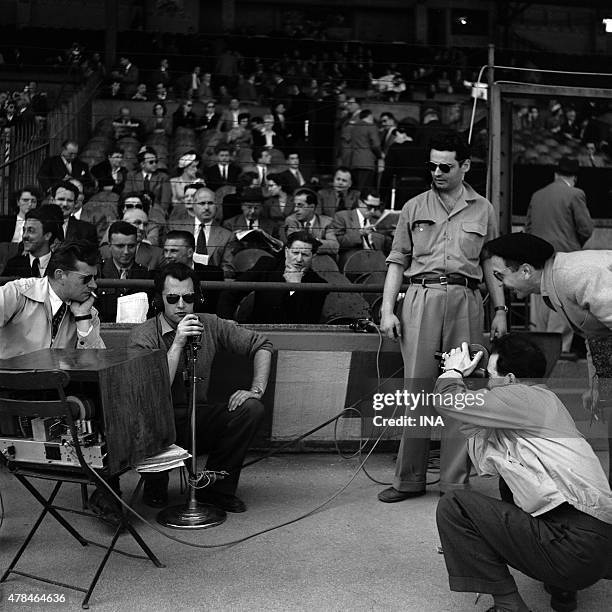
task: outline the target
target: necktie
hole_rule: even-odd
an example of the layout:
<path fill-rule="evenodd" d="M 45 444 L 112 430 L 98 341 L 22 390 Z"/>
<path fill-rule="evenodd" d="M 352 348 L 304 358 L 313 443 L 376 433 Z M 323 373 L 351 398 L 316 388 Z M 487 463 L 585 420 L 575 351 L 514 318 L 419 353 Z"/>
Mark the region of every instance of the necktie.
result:
<path fill-rule="evenodd" d="M 222 175 L 223 181 L 227 181 L 227 174 L 226 167 L 224 164 L 222 167 Z"/>
<path fill-rule="evenodd" d="M 64 315 L 67 309 L 67 304 L 63 302 L 60 307 L 52 319 L 52 341 L 54 340 L 57 334 L 60 325 Z"/>
<path fill-rule="evenodd" d="M 264 185 L 265 185 L 266 181 L 266 169 L 265 167 L 261 167 L 260 169 L 261 173 L 261 184 Z"/>
<path fill-rule="evenodd" d="M 66 160 L 65 164 L 67 171 L 69 175 L 72 175 L 72 166 L 71 162 L 67 162 Z"/>
<path fill-rule="evenodd" d="M 150 191 L 150 176 L 149 174 L 145 174 L 143 184 L 145 192 L 146 191 Z"/>
<path fill-rule="evenodd" d="M 593 155 L 590 155 L 590 162 L 592 167 L 595 167 L 596 165 L 595 160 Z"/>
<path fill-rule="evenodd" d="M 254 220 L 250 219 L 252 220 L 249 220 L 249 229 L 253 229 L 254 224 Z"/>
<path fill-rule="evenodd" d="M 295 175 L 295 177 L 297 181 L 299 186 L 303 186 L 305 183 L 304 179 L 299 170 L 296 170 Z"/>
<path fill-rule="evenodd" d="M 31 266 L 32 272 L 32 276 L 35 277 L 40 277 L 39 260 L 39 258 L 34 258 L 34 259 Z"/>
<path fill-rule="evenodd" d="M 207 253 L 207 245 L 205 233 L 205 226 L 200 224 L 200 230 L 198 236 L 196 247 L 196 253 L 205 254 Z"/>
<path fill-rule="evenodd" d="M 123 279 L 127 279 L 128 275 L 128 270 L 123 268 L 121 271 L 120 278 Z"/>
<path fill-rule="evenodd" d="M 338 192 L 337 197 L 337 211 L 345 210 L 345 202 L 344 193 L 342 192 Z"/>
<path fill-rule="evenodd" d="M 363 236 L 365 248 L 369 249 L 373 248 L 368 234 L 364 234 Z M 368 222 L 366 218 L 363 221 L 363 227 L 366 228 Z"/>

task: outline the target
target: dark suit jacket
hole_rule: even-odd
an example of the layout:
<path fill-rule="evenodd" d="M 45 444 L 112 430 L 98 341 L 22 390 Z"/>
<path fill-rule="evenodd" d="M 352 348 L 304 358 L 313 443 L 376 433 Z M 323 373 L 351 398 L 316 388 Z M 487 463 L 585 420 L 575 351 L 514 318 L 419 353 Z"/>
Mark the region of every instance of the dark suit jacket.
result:
<path fill-rule="evenodd" d="M 120 182 L 116 184 L 112 176 L 110 163 L 107 159 L 91 168 L 91 173 L 98 183 L 98 190 L 100 191 L 107 186 L 112 186 L 112 192 L 119 194 L 123 191 L 128 173 L 127 169 L 123 168 L 119 168 L 119 176 Z"/>
<path fill-rule="evenodd" d="M 97 290 L 99 297 L 96 303 L 101 322 L 115 322 L 117 311 L 117 298 L 121 296 L 128 295 L 142 291 L 141 289 L 134 289 L 116 288 L 99 288 Z M 108 257 L 99 267 L 99 278 L 119 279 L 120 277 L 111 257 Z M 128 273 L 128 279 L 147 279 L 151 278 L 150 271 L 135 262 Z"/>
<path fill-rule="evenodd" d="M 227 169 L 227 180 L 224 181 L 221 176 L 220 170 L 218 164 L 215 164 L 205 169 L 205 178 L 207 186 L 214 191 L 224 185 L 231 185 L 236 186 L 238 178 L 242 171 L 240 167 L 230 163 Z"/>
<path fill-rule="evenodd" d="M 315 324 L 320 322 L 323 305 L 327 296 L 327 292 L 309 292 L 297 291 L 290 295 L 290 284 L 287 283 L 288 289 L 279 291 L 256 291 L 252 313 L 247 322 L 256 323 Z M 252 269 L 239 275 L 236 280 L 248 282 L 286 282 L 283 276 L 285 264 L 284 258 L 277 259 L 262 257 Z M 219 300 L 218 311 L 219 316 L 232 319 L 239 301 L 249 293 L 228 291 L 222 294 Z M 315 272 L 309 268 L 304 274 L 302 281 L 306 283 L 322 283 L 327 282 Z"/>
<path fill-rule="evenodd" d="M 214 113 L 210 118 L 205 114 L 200 118 L 198 128 L 202 130 L 211 130 L 216 129 L 220 127 L 221 117 L 220 113 Z"/>
<path fill-rule="evenodd" d="M 230 246 L 232 253 L 249 248 L 254 248 L 267 250 L 274 253 L 266 244 L 256 238 L 252 239 L 248 236 L 241 240 L 237 240 L 235 236 L 236 232 L 249 229 L 243 213 L 230 218 L 223 222 L 223 227 L 233 233 L 234 235 L 231 241 Z M 269 219 L 259 217 L 259 229 L 261 229 L 275 238 L 279 238 L 279 228 L 277 223 Z"/>
<path fill-rule="evenodd" d="M 335 190 L 332 188 L 321 189 L 317 194 L 318 205 L 316 210 L 317 214 L 323 214 L 332 218 L 337 211 L 342 209 L 338 209 L 338 197 Z M 345 202 L 344 210 L 350 210 L 357 207 L 360 195 L 359 190 L 349 189 L 346 194 L 344 202 Z"/>
<path fill-rule="evenodd" d="M 23 278 L 27 278 L 34 277 L 30 263 L 30 259 L 28 254 L 21 254 L 23 255 L 18 255 L 8 260 L 3 274 L 6 276 L 15 276 Z"/>
<path fill-rule="evenodd" d="M 98 243 L 98 237 L 96 227 L 92 224 L 85 221 L 82 221 L 71 216 L 69 219 L 65 237 L 65 241 L 80 240 L 87 240 L 97 245 Z"/>
<path fill-rule="evenodd" d="M 182 127 L 194 129 L 198 126 L 199 122 L 197 117 L 193 111 L 190 111 L 185 114 L 181 105 L 179 108 L 172 114 L 173 131 L 176 131 L 177 127 Z"/>
<path fill-rule="evenodd" d="M 257 129 L 252 130 L 253 143 L 254 147 L 265 147 L 267 142 L 265 136 Z M 276 130 L 274 130 L 275 133 L 272 138 L 272 144 L 273 148 L 277 149 L 281 149 L 286 143 L 282 135 Z"/>
<path fill-rule="evenodd" d="M 0 216 L 0 242 L 11 242 L 15 229 L 17 215 L 12 215 L 8 216 Z"/>
<path fill-rule="evenodd" d="M 38 180 L 45 194 L 54 185 L 63 180 L 68 173 L 67 169 L 60 156 L 53 156 L 45 159 L 40 168 L 38 174 Z M 88 165 L 78 159 L 74 159 L 71 163 L 72 170 L 71 177 L 78 180 L 83 184 L 83 188 L 86 193 L 93 192 L 94 184 L 93 178 L 90 173 Z"/>
<path fill-rule="evenodd" d="M 138 245 L 135 258 L 136 263 L 150 271 L 158 269 L 163 261 L 163 250 L 159 247 L 154 246 L 143 242 Z M 111 259 L 110 247 L 107 243 L 99 248 L 101 258 L 105 261 Z"/>
<path fill-rule="evenodd" d="M 151 175 L 150 184 L 150 191 L 154 194 L 156 204 L 165 211 L 169 209 L 172 197 L 171 192 L 171 187 L 167 176 L 164 172 L 158 171 Z M 127 192 L 136 191 L 144 191 L 144 176 L 141 170 L 129 172 L 127 176 L 124 190 Z"/>
<path fill-rule="evenodd" d="M 356 210 L 342 211 L 335 214 L 333 219 L 332 226 L 335 231 L 340 247 L 340 252 L 349 250 L 362 249 L 363 247 L 362 237 L 360 233 L 361 226 L 359 218 Z M 385 251 L 385 236 L 377 231 L 373 231 L 369 236 L 373 249 Z"/>
<path fill-rule="evenodd" d="M 291 171 L 288 169 L 280 173 L 280 177 L 281 175 L 287 183 L 294 191 L 300 187 L 297 180 Z M 304 168 L 299 168 L 301 174 L 305 182 L 301 187 L 308 187 L 311 177 L 310 172 L 303 169 Z"/>

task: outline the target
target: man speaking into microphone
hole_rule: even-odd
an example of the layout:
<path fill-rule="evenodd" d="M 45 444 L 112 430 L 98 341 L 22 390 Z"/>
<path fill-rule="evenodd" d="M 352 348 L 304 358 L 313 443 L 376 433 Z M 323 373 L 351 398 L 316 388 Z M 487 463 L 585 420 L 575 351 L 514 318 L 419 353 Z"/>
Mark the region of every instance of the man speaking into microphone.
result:
<path fill-rule="evenodd" d="M 178 444 L 188 447 L 190 438 L 187 363 L 185 347 L 194 340 L 201 345 L 197 355 L 196 372 L 198 379 L 196 400 L 197 447 L 209 451 L 207 470 L 228 471 L 229 476 L 195 492 L 199 502 L 212 504 L 228 512 L 245 512 L 246 506 L 235 494 L 243 461 L 250 443 L 263 416 L 262 398 L 268 381 L 271 359 L 272 345 L 266 337 L 211 314 L 194 315 L 194 307 L 201 302 L 200 286 L 192 270 L 184 264 L 171 263 L 161 269 L 155 279 L 155 297 L 158 313 L 144 323 L 133 328 L 130 335 L 129 346 L 150 349 L 161 349 L 166 352 L 172 393 Z M 208 403 L 207 398 L 213 360 L 219 350 L 249 356 L 253 363 L 252 382 L 249 389 L 241 389 L 234 392 L 226 404 Z M 148 475 L 142 500 L 153 508 L 167 505 L 168 474 Z"/>

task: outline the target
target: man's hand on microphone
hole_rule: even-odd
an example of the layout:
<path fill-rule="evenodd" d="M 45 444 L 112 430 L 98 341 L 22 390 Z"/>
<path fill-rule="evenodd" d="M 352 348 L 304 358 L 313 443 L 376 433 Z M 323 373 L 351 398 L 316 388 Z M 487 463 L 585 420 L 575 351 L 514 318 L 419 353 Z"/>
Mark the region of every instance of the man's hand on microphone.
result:
<path fill-rule="evenodd" d="M 196 314 L 187 314 L 180 322 L 177 327 L 174 344 L 180 348 L 184 348 L 190 337 L 197 337 L 201 335 L 203 331 L 203 326 Z"/>
<path fill-rule="evenodd" d="M 397 340 L 401 335 L 401 324 L 397 316 L 393 312 L 389 313 L 381 312 L 381 320 L 379 328 L 381 333 L 385 336 L 391 339 Z"/>

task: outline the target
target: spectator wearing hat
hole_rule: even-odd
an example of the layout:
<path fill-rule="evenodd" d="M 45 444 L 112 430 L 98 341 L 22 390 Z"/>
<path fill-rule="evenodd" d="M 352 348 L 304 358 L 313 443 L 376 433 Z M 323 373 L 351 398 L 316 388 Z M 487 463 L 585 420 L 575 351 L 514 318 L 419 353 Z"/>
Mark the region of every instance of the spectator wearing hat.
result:
<path fill-rule="evenodd" d="M 278 238 L 278 225 L 275 221 L 262 217 L 264 198 L 261 188 L 245 188 L 240 197 L 242 213 L 228 219 L 223 223 L 223 227 L 231 231 L 234 236 L 231 246 L 233 254 L 247 248 L 261 248 L 275 252 L 260 235 L 247 235 L 241 238 L 236 235 L 246 230 L 255 230 L 274 238 Z"/>
<path fill-rule="evenodd" d="M 201 156 L 195 151 L 189 151 L 181 156 L 178 161 L 178 175 L 170 179 L 170 184 L 172 196 L 172 203 L 173 207 L 183 203 L 185 187 L 200 180 L 199 169 L 201 162 Z"/>
<path fill-rule="evenodd" d="M 600 381 L 599 401 L 611 400 L 610 380 L 612 376 L 610 361 L 612 341 L 612 250 L 588 250 L 569 252 L 555 252 L 552 244 L 534 235 L 523 233 L 510 233 L 485 244 L 486 253 L 491 260 L 491 267 L 496 278 L 519 298 L 534 294 L 541 295 L 546 305 L 565 319 L 574 331 L 587 339 L 590 381 L 596 373 Z M 608 418 L 608 430 L 610 450 L 610 466 L 612 469 L 612 419 Z"/>
<path fill-rule="evenodd" d="M 586 204 L 586 197 L 584 191 L 575 187 L 579 165 L 575 159 L 562 157 L 551 183 L 533 194 L 528 209 L 524 232 L 540 237 L 550 243 L 556 252 L 571 252 L 580 250 L 592 234 L 594 225 Z M 563 334 L 562 351 L 569 355 L 573 337 L 571 326 L 563 316 L 547 307 L 539 294 L 531 297 L 531 320 L 535 325 L 535 331 L 555 332 Z"/>
<path fill-rule="evenodd" d="M 429 143 L 431 139 L 435 138 L 440 134 L 450 131 L 448 127 L 442 124 L 439 111 L 433 107 L 427 107 L 423 114 L 421 125 L 417 131 L 416 138 L 417 145 L 429 149 Z"/>

